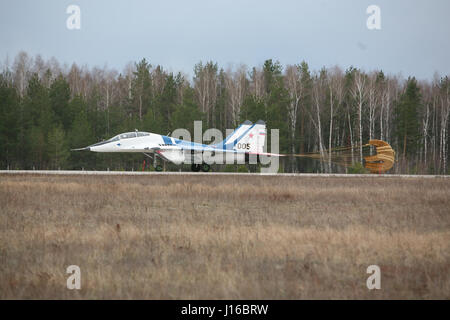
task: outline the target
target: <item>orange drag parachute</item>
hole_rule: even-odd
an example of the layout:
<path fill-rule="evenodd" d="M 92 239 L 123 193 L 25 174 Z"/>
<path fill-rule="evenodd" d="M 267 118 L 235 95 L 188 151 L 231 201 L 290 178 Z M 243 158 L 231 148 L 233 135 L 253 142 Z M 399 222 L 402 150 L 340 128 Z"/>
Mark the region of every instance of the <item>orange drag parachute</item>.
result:
<path fill-rule="evenodd" d="M 392 148 L 387 142 L 380 140 L 370 140 L 369 145 L 375 146 L 376 150 L 376 154 L 371 156 L 364 157 L 364 167 L 368 169 L 372 173 L 376 173 L 385 172 L 392 168 L 395 160 L 395 152 Z"/>
<path fill-rule="evenodd" d="M 359 145 L 351 147 L 339 147 L 331 149 L 331 153 L 329 150 L 325 150 L 321 153 L 319 152 L 300 154 L 293 155 L 297 157 L 303 157 L 315 159 L 325 162 L 329 162 L 340 165 L 345 167 L 349 167 L 355 164 L 355 160 L 359 159 L 361 150 L 362 148 L 363 162 L 363 166 L 372 173 L 383 173 L 392 168 L 395 160 L 395 152 L 387 142 L 380 140 L 373 139 L 367 144 L 360 146 Z"/>

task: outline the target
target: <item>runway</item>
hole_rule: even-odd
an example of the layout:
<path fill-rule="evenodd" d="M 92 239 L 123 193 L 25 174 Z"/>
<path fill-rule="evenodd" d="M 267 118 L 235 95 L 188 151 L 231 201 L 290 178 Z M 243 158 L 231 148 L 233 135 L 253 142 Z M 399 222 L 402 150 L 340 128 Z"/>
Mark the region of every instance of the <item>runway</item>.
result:
<path fill-rule="evenodd" d="M 0 170 L 0 175 L 6 174 L 13 175 L 112 175 L 147 175 L 151 176 L 172 175 L 183 175 L 188 176 L 192 175 L 215 176 L 268 176 L 291 177 L 317 177 L 315 178 L 326 177 L 353 178 L 435 178 L 450 178 L 450 175 L 415 175 L 393 174 L 340 174 L 318 173 L 245 173 L 223 172 L 159 172 L 153 171 L 149 172 L 135 171 L 96 171 L 74 170 Z"/>

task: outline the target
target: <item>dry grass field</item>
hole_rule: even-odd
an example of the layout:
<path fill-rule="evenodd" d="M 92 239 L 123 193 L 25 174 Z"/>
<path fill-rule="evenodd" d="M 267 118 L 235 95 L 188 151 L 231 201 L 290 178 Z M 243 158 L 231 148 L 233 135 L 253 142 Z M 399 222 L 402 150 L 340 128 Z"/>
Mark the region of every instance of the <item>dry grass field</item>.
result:
<path fill-rule="evenodd" d="M 196 176 L 78 176 L 0 175 L 0 299 L 255 299 L 450 299 L 450 179 L 390 178 L 373 178 L 246 176 L 208 176 L 200 174 Z M 367 267 L 373 263 L 381 267 L 381 290 L 367 290 Z M 68 290 L 66 269 L 70 264 L 81 267 L 81 290 Z"/>

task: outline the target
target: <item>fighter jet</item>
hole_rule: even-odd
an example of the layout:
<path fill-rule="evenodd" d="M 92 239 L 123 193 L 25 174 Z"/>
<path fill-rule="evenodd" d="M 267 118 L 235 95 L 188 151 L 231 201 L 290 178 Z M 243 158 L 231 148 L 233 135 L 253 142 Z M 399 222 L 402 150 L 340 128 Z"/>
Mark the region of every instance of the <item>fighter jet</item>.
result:
<path fill-rule="evenodd" d="M 152 159 L 156 171 L 162 171 L 162 166 L 157 164 L 157 158 L 179 165 L 187 163 L 191 165 L 191 170 L 195 172 L 203 171 L 208 172 L 212 163 L 228 163 L 230 156 L 235 160 L 239 161 L 239 159 L 249 164 L 250 159 L 256 163 L 260 161 L 260 156 L 282 156 L 277 154 L 266 153 L 263 151 L 266 135 L 266 126 L 264 121 L 260 120 L 254 124 L 248 120 L 243 123 L 221 142 L 209 145 L 182 140 L 168 136 L 152 133 L 139 131 L 123 133 L 117 135 L 108 140 L 96 143 L 85 148 L 73 149 L 73 151 L 86 150 L 94 152 L 125 152 L 142 153 Z"/>

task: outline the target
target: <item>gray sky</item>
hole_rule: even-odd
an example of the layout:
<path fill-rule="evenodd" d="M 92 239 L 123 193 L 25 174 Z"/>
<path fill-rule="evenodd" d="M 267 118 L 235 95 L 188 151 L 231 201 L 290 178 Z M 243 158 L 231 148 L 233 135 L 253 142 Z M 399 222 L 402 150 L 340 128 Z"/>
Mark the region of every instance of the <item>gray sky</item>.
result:
<path fill-rule="evenodd" d="M 153 65 L 161 64 L 167 70 L 191 74 L 195 62 L 211 60 L 216 61 L 222 67 L 244 63 L 250 66 L 259 66 L 268 58 L 278 60 L 284 65 L 307 61 L 312 69 L 319 69 L 323 66 L 340 65 L 344 70 L 351 65 L 367 70 L 381 69 L 390 74 L 413 75 L 420 79 L 431 79 L 436 71 L 440 74 L 450 74 L 450 0 L 312 0 L 308 1 L 294 0 L 235 0 L 134 0 L 120 1 L 94 0 L 1 0 L 0 5 L 0 58 L 2 62 L 8 55 L 11 60 L 21 49 L 32 55 L 40 54 L 46 59 L 53 56 L 62 63 L 76 63 L 82 65 L 116 68 L 121 71 L 127 62 L 139 60 L 144 57 Z M 369 30 L 366 26 L 366 8 L 373 3 L 381 8 L 381 30 Z M 69 30 L 66 26 L 67 15 L 66 8 L 72 4 L 78 5 L 81 10 L 81 30 Z"/>

